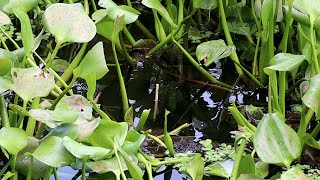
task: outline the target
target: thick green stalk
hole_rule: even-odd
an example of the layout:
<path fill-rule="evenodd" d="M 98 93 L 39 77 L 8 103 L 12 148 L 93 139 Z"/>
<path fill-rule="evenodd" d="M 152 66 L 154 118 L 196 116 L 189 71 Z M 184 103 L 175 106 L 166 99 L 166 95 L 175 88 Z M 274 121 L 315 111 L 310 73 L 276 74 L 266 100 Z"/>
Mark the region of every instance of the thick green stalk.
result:
<path fill-rule="evenodd" d="M 81 168 L 82 176 L 82 180 L 86 180 L 86 162 L 88 159 L 87 158 L 83 158 L 82 161 L 82 170 Z"/>
<path fill-rule="evenodd" d="M 92 104 L 94 109 L 103 119 L 107 120 L 111 120 L 106 113 L 99 108 L 97 104 L 93 99 L 89 99 L 89 100 Z"/>
<path fill-rule="evenodd" d="M 227 88 L 232 89 L 232 86 L 229 85 L 219 81 L 215 78 L 208 72 L 191 56 L 178 42 L 172 38 L 172 40 L 176 46 L 180 49 L 190 62 L 195 68 L 209 80 L 213 83 L 220 85 Z"/>
<path fill-rule="evenodd" d="M 120 32 L 119 35 L 119 39 L 121 47 L 123 54 L 126 59 L 130 64 L 134 64 L 135 62 L 133 58 L 131 57 L 127 51 L 127 50 L 124 43 L 123 38 L 122 32 Z"/>
<path fill-rule="evenodd" d="M 285 106 L 285 98 L 287 83 L 287 76 L 285 71 L 281 71 L 280 73 L 279 71 L 279 105 L 281 112 L 283 115 L 284 117 L 285 115 L 285 111 L 286 113 Z"/>
<path fill-rule="evenodd" d="M 239 170 L 240 164 L 242 157 L 246 144 L 247 140 L 244 138 L 242 138 L 240 146 L 237 153 L 235 161 L 233 167 L 231 176 L 230 180 L 237 180 L 238 176 L 238 172 Z"/>
<path fill-rule="evenodd" d="M 320 124 L 318 121 L 318 124 L 316 126 L 313 130 L 311 134 L 312 137 L 316 138 L 316 137 L 320 131 Z"/>
<path fill-rule="evenodd" d="M 5 95 L 1 95 L 0 98 L 0 109 L 1 121 L 2 127 L 10 127 L 10 122 L 8 116 L 7 110 L 6 103 L 4 96 Z"/>
<path fill-rule="evenodd" d="M 252 70 L 252 74 L 257 77 L 259 76 L 258 61 L 258 57 L 259 49 L 261 38 L 261 24 L 256 15 L 254 2 L 256 0 L 251 0 L 251 4 L 252 14 L 256 24 L 257 30 L 257 41 L 255 51 L 254 57 Z"/>
<path fill-rule="evenodd" d="M 233 42 L 230 33 L 227 23 L 227 22 L 224 10 L 224 6 L 222 0 L 218 0 L 218 5 L 220 17 L 221 21 L 225 36 L 226 40 L 228 45 L 233 45 Z M 239 59 L 236 52 L 233 52 L 230 57 L 231 58 L 235 61 L 239 63 L 240 63 Z M 243 75 L 243 70 L 236 65 L 235 66 L 236 70 L 239 75 Z"/>
<path fill-rule="evenodd" d="M 59 49 L 62 44 L 61 42 L 57 42 L 57 43 L 48 61 L 45 67 L 48 68 L 51 66 L 52 62 L 56 56 L 57 53 Z"/>
<path fill-rule="evenodd" d="M 88 0 L 84 0 L 84 7 L 86 14 L 89 14 L 89 7 Z"/>
<path fill-rule="evenodd" d="M 1 26 L 0 27 L 1 32 L 9 39 L 9 41 L 16 47 L 14 48 L 19 49 L 20 48 L 18 44 L 5 32 Z"/>
<path fill-rule="evenodd" d="M 56 106 L 59 102 L 67 93 L 73 86 L 73 85 L 76 81 L 77 78 L 74 77 L 68 86 L 68 87 L 65 88 L 59 96 L 60 97 L 57 97 L 52 105 L 51 104 L 50 110 L 54 110 Z"/>
<path fill-rule="evenodd" d="M 273 73 L 269 76 L 270 82 L 269 80 L 270 84 L 269 85 L 271 88 L 272 99 L 271 99 L 273 107 L 274 110 L 275 108 L 278 112 L 282 112 L 281 111 L 279 104 L 278 88 L 278 84 L 277 79 L 276 72 L 271 72 Z"/>
<path fill-rule="evenodd" d="M 124 114 L 129 108 L 129 104 L 128 101 L 127 94 L 126 90 L 125 85 L 121 71 L 120 64 L 119 64 L 114 42 L 112 42 L 112 49 L 115 62 L 118 75 L 118 76 L 120 87 L 122 99 L 123 110 Z"/>
<path fill-rule="evenodd" d="M 313 64 L 317 74 L 320 74 L 320 69 L 318 61 L 317 54 L 315 47 L 314 36 L 314 31 L 313 26 L 314 28 L 314 22 L 313 18 L 310 18 L 310 38 L 312 49 Z"/>
<path fill-rule="evenodd" d="M 144 26 L 141 22 L 142 21 L 137 20 L 136 19 L 135 24 L 143 33 L 147 38 L 151 39 L 156 40 L 156 38 L 149 30 L 149 29 Z"/>
<path fill-rule="evenodd" d="M 123 30 L 124 33 L 126 37 L 132 46 L 133 45 L 136 43 L 136 42 L 131 34 L 128 30 L 126 26 L 125 26 Z"/>
<path fill-rule="evenodd" d="M 123 179 L 123 180 L 127 180 L 126 175 L 125 176 L 124 171 L 122 167 L 122 162 L 121 164 L 120 158 L 117 151 L 118 151 L 116 147 L 115 146 L 114 144 L 114 149 L 115 155 L 117 159 L 120 172 Z"/>
<path fill-rule="evenodd" d="M 29 157 L 27 158 L 30 158 L 30 163 L 28 167 L 28 169 L 27 180 L 31 180 L 32 178 L 33 164 L 33 157 L 31 154 L 27 156 Z"/>
<path fill-rule="evenodd" d="M 33 136 L 36 124 L 36 120 L 29 116 L 28 119 L 27 127 L 26 128 L 26 132 L 28 136 Z M 35 109 L 39 107 L 40 99 L 40 97 L 35 97 L 33 100 L 31 107 L 31 109 Z"/>
<path fill-rule="evenodd" d="M 98 10 L 97 9 L 96 5 L 95 0 L 91 0 L 91 4 L 93 8 L 94 12 Z"/>

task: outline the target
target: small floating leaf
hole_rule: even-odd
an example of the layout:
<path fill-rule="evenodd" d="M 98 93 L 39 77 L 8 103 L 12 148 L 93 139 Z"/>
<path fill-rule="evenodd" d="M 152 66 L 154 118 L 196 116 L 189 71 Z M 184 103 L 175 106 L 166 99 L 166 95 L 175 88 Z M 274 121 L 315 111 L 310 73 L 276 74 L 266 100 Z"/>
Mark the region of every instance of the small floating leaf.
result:
<path fill-rule="evenodd" d="M 48 96 L 50 92 L 54 87 L 55 83 L 54 78 L 54 76 L 50 73 L 37 67 L 32 67 L 30 68 L 24 68 L 26 69 L 18 68 L 13 68 L 11 72 L 13 84 L 12 85 L 12 90 L 20 96 L 23 100 L 27 101 L 32 99 L 35 97 L 44 97 Z"/>
<path fill-rule="evenodd" d="M 88 146 L 77 142 L 67 136 L 66 135 L 63 139 L 63 143 L 69 152 L 75 156 L 76 157 L 82 159 L 87 159 L 87 158 L 95 160 L 103 159 L 103 158 L 107 157 L 107 156 L 110 151 L 109 149 L 101 148 L 103 147 Z"/>
<path fill-rule="evenodd" d="M 285 165 L 289 167 L 292 161 L 300 157 L 302 151 L 302 147 L 298 136 L 296 132 L 284 122 L 284 118 L 281 114 L 277 113 L 271 114 L 266 114 L 262 119 L 258 126 L 256 131 L 254 135 L 253 143 L 257 153 L 259 157 L 262 161 L 266 163 L 273 164 Z"/>
<path fill-rule="evenodd" d="M 1 0 L 0 3 L 0 10 L 8 14 L 13 14 L 14 9 L 15 10 L 19 10 L 22 11 L 26 13 L 31 10 L 37 7 L 39 0 Z"/>
<path fill-rule="evenodd" d="M 43 17 L 43 25 L 50 33 L 54 35 L 57 41 L 61 43 L 68 42 L 80 42 L 78 43 L 89 42 L 95 36 L 96 32 L 96 28 L 94 23 L 86 13 L 82 5 L 83 4 L 78 3 L 72 4 L 56 3 L 49 6 L 45 11 Z"/>
<path fill-rule="evenodd" d="M 7 127 L 2 127 L 0 130 L 0 146 L 4 148 L 12 155 L 17 155 L 19 151 L 26 147 L 28 142 L 28 138 L 26 132 L 23 130 L 19 128 Z"/>
<path fill-rule="evenodd" d="M 51 136 L 42 141 L 39 147 L 32 153 L 33 157 L 46 164 L 53 167 L 61 167 L 69 165 L 76 160 L 74 156 L 66 149 L 62 142 L 63 142 L 62 138 L 54 136 Z"/>
<path fill-rule="evenodd" d="M 316 118 L 318 121 L 320 118 L 320 74 L 317 74 L 310 79 L 310 83 L 309 88 L 305 94 L 302 98 L 302 102 L 309 108 L 313 110 L 315 112 Z"/>
<path fill-rule="evenodd" d="M 196 56 L 199 62 L 204 61 L 206 67 L 207 66 L 220 59 L 230 56 L 235 50 L 235 46 L 231 45 L 232 46 L 227 46 L 224 41 L 225 40 L 218 39 L 220 40 L 214 40 L 205 42 L 198 45 L 196 51 Z"/>
<path fill-rule="evenodd" d="M 204 162 L 202 158 L 201 159 L 201 154 L 197 153 L 196 153 L 189 163 L 187 165 L 187 170 L 188 174 L 192 177 L 193 180 L 198 180 L 202 179 L 202 178 L 204 174 Z"/>

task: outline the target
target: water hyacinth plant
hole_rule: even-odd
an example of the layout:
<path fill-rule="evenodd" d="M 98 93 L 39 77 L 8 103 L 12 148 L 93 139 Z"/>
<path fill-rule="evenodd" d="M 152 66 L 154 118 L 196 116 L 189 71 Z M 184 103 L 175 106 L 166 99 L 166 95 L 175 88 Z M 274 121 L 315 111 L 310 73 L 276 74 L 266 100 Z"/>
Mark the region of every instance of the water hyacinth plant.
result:
<path fill-rule="evenodd" d="M 59 168 L 67 166 L 79 171 L 73 178 L 92 179 L 153 179 L 164 167 L 177 170 L 183 176 L 195 180 L 213 178 L 238 179 L 296 179 L 319 178 L 319 161 L 312 164 L 303 164 L 307 153 L 313 160 L 319 158 L 309 153 L 319 151 L 320 88 L 319 43 L 320 21 L 319 0 L 192 0 L 164 0 L 121 1 L 103 0 L 0 0 L 0 112 L 1 122 L 0 131 L 1 163 L 0 178 L 5 179 L 59 179 Z M 227 142 L 216 144 L 210 138 L 196 143 L 201 148 L 182 152 L 177 147 L 177 134 L 185 129 L 199 130 L 195 118 L 179 127 L 180 122 L 191 108 L 192 113 L 207 114 L 197 110 L 197 96 L 189 95 L 196 100 L 184 104 L 177 101 L 185 97 L 180 89 L 186 81 L 201 86 L 196 93 L 203 93 L 209 86 L 215 94 L 227 93 L 226 99 L 222 94 L 217 101 L 224 107 L 211 121 L 223 121 L 223 115 L 227 109 L 237 127 L 231 132 L 234 142 L 233 146 Z M 150 104 L 135 106 L 135 100 L 130 98 L 133 92 L 128 88 L 129 81 L 135 78 L 135 74 L 144 63 L 149 63 L 152 70 L 156 69 L 157 77 L 143 79 L 153 84 L 147 91 L 155 95 L 154 108 L 149 108 Z M 115 80 L 120 94 L 109 92 L 105 96 L 114 97 L 120 95 L 118 116 L 114 116 L 103 104 L 100 98 L 101 88 L 109 78 Z M 234 95 L 242 91 L 255 92 L 262 89 L 267 92 L 267 102 L 260 107 L 246 106 L 243 112 L 238 105 L 247 104 L 239 98 L 231 100 Z M 162 157 L 147 151 L 150 141 L 166 151 Z M 188 110 L 177 118 L 174 112 L 182 106 Z M 161 78 L 164 73 L 176 78 L 169 83 Z M 298 117 L 295 125 L 289 117 L 294 110 Z M 159 136 L 155 134 L 154 123 L 162 130 Z M 77 90 L 81 83 L 87 88 L 81 94 Z M 222 70 L 220 74 L 214 74 L 216 69 Z M 215 131 L 222 129 L 219 122 Z M 169 96 L 165 100 L 158 97 Z"/>

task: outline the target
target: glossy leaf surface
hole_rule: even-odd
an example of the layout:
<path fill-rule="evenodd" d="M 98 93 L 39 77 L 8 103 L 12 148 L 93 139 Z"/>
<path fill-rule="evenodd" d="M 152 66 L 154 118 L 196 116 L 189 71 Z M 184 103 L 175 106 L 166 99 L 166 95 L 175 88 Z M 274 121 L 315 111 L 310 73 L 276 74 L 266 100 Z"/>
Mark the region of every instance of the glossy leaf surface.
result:
<path fill-rule="evenodd" d="M 264 70 L 267 74 L 267 71 L 273 70 L 276 71 L 292 71 L 298 68 L 305 59 L 305 55 L 296 55 L 288 53 L 279 53 L 273 57 L 270 61 L 271 66 L 265 68 Z"/>
<path fill-rule="evenodd" d="M 26 147 L 28 142 L 28 138 L 26 132 L 23 130 L 19 128 L 7 127 L 2 127 L 0 130 L 0 146 L 4 148 L 12 155 L 17 155 L 19 151 Z"/>

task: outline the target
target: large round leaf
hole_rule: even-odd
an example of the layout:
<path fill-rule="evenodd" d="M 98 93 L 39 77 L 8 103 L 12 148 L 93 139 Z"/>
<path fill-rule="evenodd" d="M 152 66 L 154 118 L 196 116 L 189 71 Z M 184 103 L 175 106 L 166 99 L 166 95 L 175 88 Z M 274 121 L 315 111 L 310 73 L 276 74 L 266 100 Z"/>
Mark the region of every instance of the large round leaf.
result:
<path fill-rule="evenodd" d="M 61 167 L 69 165 L 76 160 L 74 156 L 66 149 L 62 142 L 63 142 L 62 138 L 54 136 L 50 136 L 44 140 L 36 150 L 32 153 L 33 157 L 46 164 L 53 167 Z"/>
<path fill-rule="evenodd" d="M 309 88 L 305 94 L 302 98 L 303 103 L 309 108 L 313 110 L 315 112 L 317 121 L 319 118 L 320 120 L 320 74 L 318 74 L 316 75 L 310 79 L 310 83 Z"/>
<path fill-rule="evenodd" d="M 63 143 L 69 152 L 79 159 L 87 159 L 100 160 L 106 158 L 108 154 L 110 151 L 110 149 L 102 148 L 103 147 L 88 146 L 81 143 L 79 143 L 70 138 L 70 137 L 67 136 L 63 138 Z"/>
<path fill-rule="evenodd" d="M 96 28 L 94 23 L 86 13 L 82 5 L 78 3 L 72 4 L 57 3 L 49 6 L 45 11 L 43 17 L 43 25 L 50 33 L 54 35 L 58 43 L 71 42 L 87 42 L 91 40 L 95 36 L 96 32 Z"/>
<path fill-rule="evenodd" d="M 9 14 L 13 14 L 14 9 L 15 10 L 19 10 L 25 12 L 27 12 L 37 7 L 38 3 L 41 0 L 1 0 L 0 3 L 0 10 L 4 12 Z"/>
<path fill-rule="evenodd" d="M 33 67 L 24 69 L 20 68 L 13 68 L 11 72 L 13 84 L 12 85 L 12 90 L 20 96 L 23 100 L 27 101 L 32 99 L 35 97 L 46 97 L 54 87 L 55 83 L 54 78 L 54 76 L 50 73 L 37 67 Z"/>
<path fill-rule="evenodd" d="M 4 127 L 0 129 L 0 146 L 6 149 L 10 154 L 14 155 L 18 154 L 18 152 L 26 146 L 27 146 L 28 140 L 28 138 L 26 132 L 19 128 L 8 127 Z"/>
<path fill-rule="evenodd" d="M 278 113 L 268 114 L 264 116 L 259 124 L 253 137 L 253 143 L 257 153 L 259 157 L 263 162 L 271 164 L 285 165 L 289 167 L 292 161 L 300 157 L 302 151 L 302 147 L 298 136 L 296 132 L 284 122 L 284 117 Z"/>
<path fill-rule="evenodd" d="M 224 41 L 225 40 L 218 39 L 220 40 L 214 40 L 205 42 L 198 45 L 196 51 L 196 56 L 199 62 L 204 61 L 206 67 L 207 66 L 220 59 L 230 56 L 235 50 L 235 46 L 231 45 L 232 46 L 227 46 Z"/>
<path fill-rule="evenodd" d="M 11 24 L 11 21 L 8 15 L 1 11 L 0 12 L 0 27 L 2 25 Z"/>

